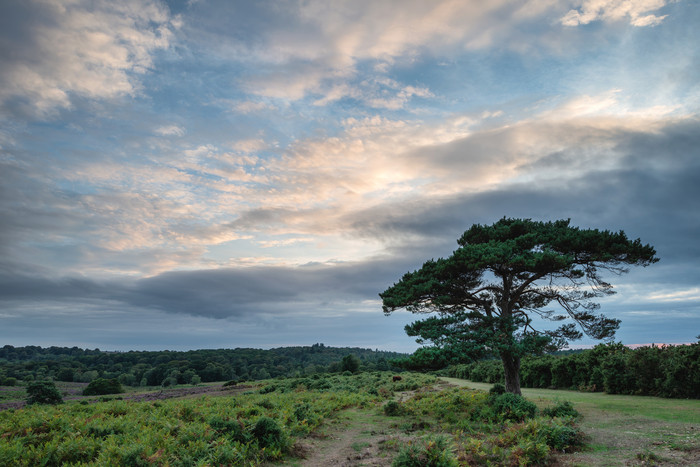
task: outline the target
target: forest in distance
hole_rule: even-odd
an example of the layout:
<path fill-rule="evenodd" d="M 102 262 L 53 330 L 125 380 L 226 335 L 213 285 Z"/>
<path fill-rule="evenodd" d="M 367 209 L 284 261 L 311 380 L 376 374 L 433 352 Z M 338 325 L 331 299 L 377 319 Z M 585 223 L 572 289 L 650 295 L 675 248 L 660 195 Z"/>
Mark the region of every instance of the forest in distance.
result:
<path fill-rule="evenodd" d="M 253 381 L 274 378 L 300 377 L 323 373 L 375 371 L 428 371 L 478 382 L 503 382 L 503 371 L 499 361 L 494 359 L 466 362 L 426 360 L 424 351 L 411 355 L 394 352 L 348 347 L 330 347 L 323 344 L 309 346 L 285 347 L 266 350 L 245 348 L 180 351 L 139 351 L 117 352 L 60 347 L 41 348 L 37 346 L 15 347 L 8 345 L 0 348 L 0 385 L 12 386 L 24 382 L 47 380 L 88 383 L 98 378 L 115 379 L 125 386 L 166 386 L 230 380 Z M 521 367 L 522 387 L 569 389 L 616 394 L 650 395 L 659 397 L 700 399 L 700 342 L 688 345 L 672 346 L 649 346 L 631 349 L 619 343 L 600 344 L 591 349 L 571 350 L 524 358 Z"/>
<path fill-rule="evenodd" d="M 342 371 L 344 357 L 346 366 L 351 365 L 366 371 L 399 370 L 392 362 L 409 356 L 403 353 L 348 347 L 331 347 L 318 343 L 310 346 L 284 347 L 266 350 L 247 348 L 223 349 L 207 349 L 183 351 L 134 351 L 118 352 L 61 347 L 44 348 L 37 346 L 14 347 L 10 345 L 0 346 L 0 385 L 13 385 L 21 381 L 51 380 L 69 382 L 90 382 L 98 378 L 118 379 L 121 384 L 128 386 L 156 386 L 233 380 L 248 381 Z"/>

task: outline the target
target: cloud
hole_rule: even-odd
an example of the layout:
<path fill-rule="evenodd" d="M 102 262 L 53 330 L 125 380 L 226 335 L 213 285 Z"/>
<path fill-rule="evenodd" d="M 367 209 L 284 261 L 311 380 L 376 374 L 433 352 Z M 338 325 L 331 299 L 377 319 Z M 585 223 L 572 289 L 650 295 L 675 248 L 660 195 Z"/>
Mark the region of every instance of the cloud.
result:
<path fill-rule="evenodd" d="M 435 93 L 426 85 L 416 82 L 406 84 L 390 83 L 392 70 L 402 68 L 425 56 L 448 57 L 468 51 L 499 50 L 508 49 L 539 54 L 545 49 L 562 49 L 562 39 L 553 25 L 544 30 L 539 22 L 566 13 L 565 4 L 547 0 L 532 0 L 514 5 L 512 1 L 502 0 L 488 2 L 443 0 L 429 2 L 388 0 L 384 1 L 338 1 L 331 3 L 313 0 L 299 4 L 295 2 L 277 2 L 275 10 L 259 6 L 236 7 L 218 4 L 219 10 L 230 12 L 207 18 L 186 26 L 189 36 L 208 45 L 205 51 L 249 65 L 246 72 L 237 77 L 237 82 L 245 92 L 256 97 L 253 101 L 244 101 L 243 113 L 253 102 L 258 109 L 261 97 L 295 102 L 309 97 L 317 106 L 324 106 L 342 99 L 352 99 L 376 109 L 402 109 L 413 98 L 431 96 Z"/>
<path fill-rule="evenodd" d="M 660 16 L 648 13 L 661 9 L 669 2 L 666 0 L 645 0 L 629 1 L 607 0 L 583 0 L 579 9 L 571 9 L 561 20 L 562 24 L 566 26 L 575 26 L 588 24 L 594 21 L 616 21 L 629 20 L 631 25 L 641 27 L 659 25 L 666 17 L 666 15 Z"/>
<path fill-rule="evenodd" d="M 52 306 L 55 313 L 80 313 L 98 317 L 103 310 L 172 314 L 189 319 L 235 320 L 238 326 L 252 326 L 250 333 L 271 329 L 272 321 L 293 323 L 294 319 L 322 320 L 330 315 L 342 320 L 359 313 L 380 313 L 378 306 L 359 304 L 370 301 L 405 272 L 419 267 L 426 259 L 450 255 L 460 234 L 473 223 L 491 223 L 503 216 L 543 219 L 572 218 L 572 223 L 583 228 L 621 229 L 656 246 L 661 263 L 613 280 L 620 297 L 605 303 L 606 311 L 624 319 L 630 330 L 656 320 L 670 303 L 681 322 L 695 323 L 694 298 L 699 277 L 695 260 L 700 254 L 697 243 L 687 242 L 700 232 L 700 222 L 695 214 L 700 210 L 699 120 L 690 118 L 669 119 L 652 124 L 653 131 L 642 121 L 604 125 L 605 132 L 584 117 L 560 122 L 533 120 L 495 129 L 475 130 L 467 136 L 446 141 L 444 154 L 436 154 L 437 142 L 425 149 L 436 165 L 453 168 L 455 181 L 467 174 L 469 163 L 458 156 L 474 157 L 473 166 L 495 171 L 521 148 L 529 163 L 511 166 L 512 176 L 486 188 L 443 194 L 438 190 L 417 192 L 414 197 L 382 198 L 371 205 L 363 201 L 334 210 L 333 202 L 323 209 L 309 205 L 308 209 L 277 208 L 266 205 L 247 211 L 238 211 L 239 217 L 231 223 L 186 223 L 189 213 L 174 223 L 172 216 L 183 206 L 163 204 L 144 204 L 144 199 L 94 198 L 91 203 L 73 198 L 58 212 L 48 202 L 60 202 L 47 192 L 36 192 L 28 206 L 46 206 L 46 219 L 38 209 L 29 216 L 19 216 L 6 208 L 2 230 L 6 244 L 19 245 L 24 257 L 5 256 L 0 279 L 0 300 L 11 315 Z M 298 242 L 333 240 L 341 231 L 345 242 L 355 241 L 365 249 L 379 238 L 383 246 L 374 256 L 352 254 L 358 260 L 348 262 L 295 265 L 280 260 L 279 248 L 291 247 Z M 266 266 L 239 258 L 245 266 L 219 268 L 204 261 L 206 247 L 224 238 L 256 231 L 266 232 L 272 240 L 253 237 L 264 248 L 273 250 Z M 60 247 L 65 256 L 77 254 L 74 273 L 68 263 L 58 275 L 49 269 L 31 268 L 31 262 L 52 264 L 40 250 L 29 251 L 17 238 L 30 232 L 35 244 L 37 231 L 67 239 L 81 237 L 86 244 Z M 84 228 L 85 218 L 115 232 L 116 237 L 139 239 L 139 230 L 128 226 L 138 219 L 151 239 L 110 253 L 88 246 L 96 232 Z M 348 136 L 366 135 L 366 144 L 391 141 L 390 134 L 412 133 L 416 141 L 426 141 L 409 126 L 379 119 L 373 122 L 348 122 Z M 626 284 L 636 284 L 639 291 L 659 298 L 645 305 Z M 216 148 L 193 148 L 196 157 L 203 157 Z M 304 233 L 281 240 L 275 234 Z M 107 275 L 108 271 L 130 272 L 128 276 Z M 89 216 L 67 209 L 79 205 Z M 21 174 L 18 169 L 5 175 L 10 180 Z M 488 158 L 494 153 L 508 154 L 505 158 Z M 615 164 L 604 165 L 606 158 L 614 158 Z M 645 312 L 626 318 L 627 312 Z M 3 190 L 14 184 L 2 183 Z"/>
<path fill-rule="evenodd" d="M 237 151 L 244 153 L 253 153 L 258 152 L 268 147 L 269 143 L 261 138 L 254 138 L 252 139 L 239 140 L 232 144 L 232 148 Z"/>
<path fill-rule="evenodd" d="M 0 300 L 8 304 L 19 301 L 57 303 L 74 301 L 93 304 L 104 303 L 118 304 L 122 308 L 147 309 L 220 319 L 227 318 L 254 320 L 264 315 L 280 316 L 302 314 L 313 316 L 325 314 L 330 310 L 337 314 L 348 315 L 345 305 L 369 300 L 370 306 L 376 306 L 377 293 L 389 286 L 402 262 L 374 260 L 368 262 L 327 265 L 309 265 L 300 267 L 262 266 L 227 269 L 168 272 L 142 279 L 123 278 L 98 281 L 84 277 L 52 278 L 40 275 L 0 274 Z"/>
<path fill-rule="evenodd" d="M 268 103 L 257 101 L 241 101 L 243 102 L 238 102 L 233 105 L 234 110 L 243 114 L 247 114 L 267 110 L 276 110 L 276 107 Z"/>
<path fill-rule="evenodd" d="M 3 65 L 0 72 L 0 104 L 24 106 L 32 115 L 45 116 L 58 109 L 71 107 L 72 95 L 101 99 L 108 99 L 137 93 L 139 85 L 135 77 L 146 72 L 152 65 L 152 55 L 156 50 L 168 47 L 175 27 L 167 8 L 157 0 L 112 2 L 104 1 L 89 2 L 85 1 L 62 2 L 47 0 L 13 1 L 3 2 L 3 16 L 13 18 L 14 24 L 1 28 L 4 44 L 13 44 L 13 50 L 6 46 L 2 49 Z"/>
<path fill-rule="evenodd" d="M 155 133 L 161 136 L 184 136 L 186 132 L 184 128 L 176 125 L 168 125 L 166 126 L 162 126 L 155 129 Z"/>
<path fill-rule="evenodd" d="M 392 201 L 348 214 L 345 220 L 358 234 L 390 238 L 403 235 L 430 238 L 449 232 L 457 234 L 475 222 L 492 222 L 502 216 L 543 218 L 573 218 L 575 223 L 589 227 L 633 230 L 630 235 L 646 237 L 663 250 L 663 255 L 676 261 L 700 254 L 695 245 L 685 244 L 681 239 L 700 231 L 700 221 L 694 217 L 700 198 L 700 188 L 692 181 L 700 176 L 697 147 L 700 122 L 696 119 L 680 119 L 653 125 L 654 131 L 643 131 L 635 125 L 628 127 L 624 121 L 598 130 L 589 127 L 590 122 L 563 122 L 558 126 L 551 122 L 546 125 L 539 122 L 476 135 L 448 145 L 455 148 L 436 155 L 434 150 L 427 151 L 433 161 L 445 171 L 452 170 L 455 180 L 462 178 L 474 157 L 473 166 L 484 164 L 484 171 L 503 172 L 503 153 L 515 158 L 526 156 L 527 165 L 512 166 L 513 175 L 492 186 L 472 193 L 467 190 L 447 195 L 426 195 L 410 201 Z M 528 142 L 525 136 L 533 134 L 538 136 Z M 481 142 L 485 137 L 489 145 Z"/>
<path fill-rule="evenodd" d="M 449 244 L 471 220 L 471 213 L 487 221 L 509 214 L 530 217 L 530 206 L 548 204 L 547 196 L 556 191 L 585 194 L 590 180 L 606 180 L 632 166 L 657 175 L 641 183 L 661 184 L 685 200 L 678 187 L 692 188 L 685 178 L 692 173 L 692 158 L 686 161 L 690 168 L 670 170 L 672 162 L 683 159 L 679 148 L 695 155 L 693 133 L 699 124 L 694 119 L 667 112 L 632 112 L 620 107 L 620 92 L 606 92 L 599 95 L 574 97 L 549 110 L 519 121 L 500 111 L 457 114 L 438 120 L 402 119 L 384 117 L 346 118 L 334 136 L 307 136 L 269 155 L 262 136 L 232 142 L 235 153 L 220 149 L 217 145 L 164 140 L 160 152 L 122 164 L 121 155 L 69 159 L 60 167 L 46 167 L 15 148 L 7 150 L 2 172 L 4 222 L 0 230 L 8 259 L 20 263 L 24 257 L 47 267 L 60 263 L 67 273 L 84 269 L 101 276 L 116 274 L 151 276 L 175 267 L 200 268 L 250 263 L 295 264 L 333 259 L 365 258 L 421 241 Z M 305 238 L 314 246 L 293 259 L 280 250 L 289 238 Z M 626 182 L 614 196 L 626 200 L 629 211 L 642 211 L 638 200 L 652 194 L 648 188 L 633 196 L 623 196 Z M 565 205 L 558 205 L 556 217 L 570 217 Z M 605 218 L 615 223 L 617 214 Z M 484 201 L 500 200 L 494 206 Z M 601 213 L 611 209 L 601 204 Z M 687 234 L 696 226 L 690 222 Z"/>

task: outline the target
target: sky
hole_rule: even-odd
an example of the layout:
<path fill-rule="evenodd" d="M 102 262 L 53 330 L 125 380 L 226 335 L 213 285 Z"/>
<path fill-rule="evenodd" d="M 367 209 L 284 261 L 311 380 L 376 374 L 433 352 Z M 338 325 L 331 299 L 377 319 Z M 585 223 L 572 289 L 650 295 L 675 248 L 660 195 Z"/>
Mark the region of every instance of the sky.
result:
<path fill-rule="evenodd" d="M 378 294 L 429 259 L 449 256 L 457 247 L 456 239 L 473 224 L 491 224 L 504 217 L 544 220 L 570 219 L 574 227 L 616 230 L 655 246 L 660 262 L 609 278 L 618 294 L 600 300 L 602 313 L 623 320 L 615 339 L 626 344 L 695 342 L 700 330 L 700 22 L 700 3 L 689 0 L 347 0 L 251 1 L 237 0 L 3 0 L 0 4 L 0 345 L 74 346 L 107 350 L 273 347 L 320 344 L 410 352 L 418 348 L 403 326 L 422 317 L 401 310 L 384 317 Z M 597 341 L 585 338 L 571 345 L 593 345 Z"/>

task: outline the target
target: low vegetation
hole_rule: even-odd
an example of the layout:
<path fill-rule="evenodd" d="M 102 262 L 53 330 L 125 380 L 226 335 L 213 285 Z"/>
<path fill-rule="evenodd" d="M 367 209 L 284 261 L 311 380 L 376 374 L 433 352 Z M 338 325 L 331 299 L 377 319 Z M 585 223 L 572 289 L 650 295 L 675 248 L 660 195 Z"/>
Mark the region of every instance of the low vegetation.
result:
<path fill-rule="evenodd" d="M 87 396 L 92 395 L 99 395 L 116 394 L 124 392 L 122 387 L 118 380 L 114 379 L 110 379 L 98 378 L 98 379 L 91 381 L 88 385 L 83 391 L 83 395 Z"/>
<path fill-rule="evenodd" d="M 543 384 L 566 380 L 568 372 L 578 371 L 571 381 L 588 381 L 574 386 L 588 392 L 524 389 L 524 397 L 507 391 L 496 375 L 499 362 L 484 361 L 449 368 L 450 373 L 470 377 L 481 375 L 497 384 L 468 383 L 469 387 L 445 387 L 444 378 L 422 373 L 367 370 L 368 362 L 348 353 L 329 366 L 334 372 L 296 372 L 295 376 L 245 382 L 237 378 L 212 383 L 195 380 L 183 386 L 172 374 L 157 386 L 125 387 L 106 370 L 89 383 L 17 380 L 13 375 L 9 385 L 0 386 L 0 423 L 0 465 L 271 465 L 307 465 L 325 465 L 341 463 L 346 457 L 322 458 L 314 451 L 323 440 L 343 437 L 344 420 L 352 420 L 354 437 L 346 444 L 352 455 L 370 456 L 381 465 L 413 466 L 494 465 L 646 465 L 694 465 L 700 462 L 699 439 L 700 402 L 602 394 L 590 386 L 591 377 L 609 379 L 613 375 L 640 370 L 637 361 L 685 362 L 686 372 L 663 370 L 680 378 L 693 378 L 696 361 L 688 361 L 700 344 L 675 348 L 649 348 L 631 351 L 615 343 L 572 355 L 548 356 L 523 361 L 523 380 Z M 178 365 L 164 358 L 156 365 Z M 658 377 L 654 387 L 663 387 L 665 379 Z M 34 362 L 33 372 L 38 370 L 45 362 Z M 450 383 L 464 385 L 464 380 L 449 379 Z M 366 439 L 358 434 L 366 429 Z"/>
<path fill-rule="evenodd" d="M 403 428 L 413 441 L 394 450 L 395 465 L 455 465 L 467 462 L 530 463 L 546 460 L 553 451 L 571 450 L 580 446 L 583 438 L 572 417 L 538 417 L 525 400 L 511 394 L 495 394 L 465 389 L 435 390 L 436 377 L 414 373 L 403 373 L 400 381 L 394 381 L 390 372 L 364 372 L 353 374 L 348 371 L 341 374 L 270 380 L 253 387 L 245 385 L 230 386 L 223 397 L 205 396 L 149 402 L 114 400 L 88 403 L 82 399 L 59 405 L 38 404 L 0 412 L 0 465 L 252 465 L 299 456 L 299 442 L 347 409 L 370 411 L 382 416 L 388 406 L 396 409 L 389 422 Z"/>
<path fill-rule="evenodd" d="M 572 466 L 700 466 L 700 401 L 628 395 L 610 395 L 598 392 L 586 392 L 566 390 L 538 389 L 523 389 L 523 395 L 538 406 L 543 414 L 558 412 L 565 416 L 576 416 L 576 425 L 586 434 L 586 447 L 573 453 L 557 456 L 557 465 Z M 450 378 L 445 378 L 449 383 L 487 392 L 492 385 Z M 580 417 L 570 411 L 570 406 Z"/>
<path fill-rule="evenodd" d="M 44 381 L 40 382 L 35 382 L 29 383 L 26 389 L 26 402 L 28 405 L 37 404 L 59 404 L 63 402 L 62 396 L 55 384 L 51 381 Z"/>

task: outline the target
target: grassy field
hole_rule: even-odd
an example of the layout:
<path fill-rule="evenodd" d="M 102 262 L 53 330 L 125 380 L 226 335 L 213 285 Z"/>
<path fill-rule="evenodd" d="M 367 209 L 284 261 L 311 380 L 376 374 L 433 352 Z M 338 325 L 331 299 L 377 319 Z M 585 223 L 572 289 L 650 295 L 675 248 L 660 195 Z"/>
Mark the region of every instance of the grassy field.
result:
<path fill-rule="evenodd" d="M 666 399 L 525 388 L 524 395 L 541 409 L 570 400 L 583 417 L 577 424 L 588 437 L 585 449 L 580 450 L 581 430 L 564 419 L 541 417 L 506 421 L 498 414 L 486 392 L 491 385 L 449 378 L 438 381 L 430 375 L 404 373 L 402 382 L 392 382 L 392 374 L 376 372 L 353 375 L 327 375 L 296 379 L 272 380 L 225 390 L 220 383 L 206 386 L 121 394 L 114 398 L 86 398 L 73 394 L 83 387 L 76 383 L 60 385 L 68 400 L 60 406 L 34 406 L 0 411 L 0 465 L 285 465 L 294 466 L 359 465 L 388 466 L 403 455 L 405 462 L 396 465 L 423 465 L 428 456 L 450 458 L 450 462 L 429 465 L 557 465 L 565 466 L 700 465 L 700 401 Z M 8 400 L 18 396 L 20 388 L 6 388 Z"/>
<path fill-rule="evenodd" d="M 665 399 L 653 397 L 612 395 L 574 391 L 539 389 L 523 389 L 523 395 L 541 407 L 549 405 L 554 401 L 563 400 L 571 401 L 583 417 L 579 425 L 589 437 L 589 448 L 582 452 L 559 456 L 559 461 L 562 465 L 577 466 L 677 465 L 688 466 L 700 466 L 700 400 Z M 476 383 L 453 378 L 442 378 L 450 383 L 475 389 L 488 390 L 493 385 L 484 383 Z"/>

